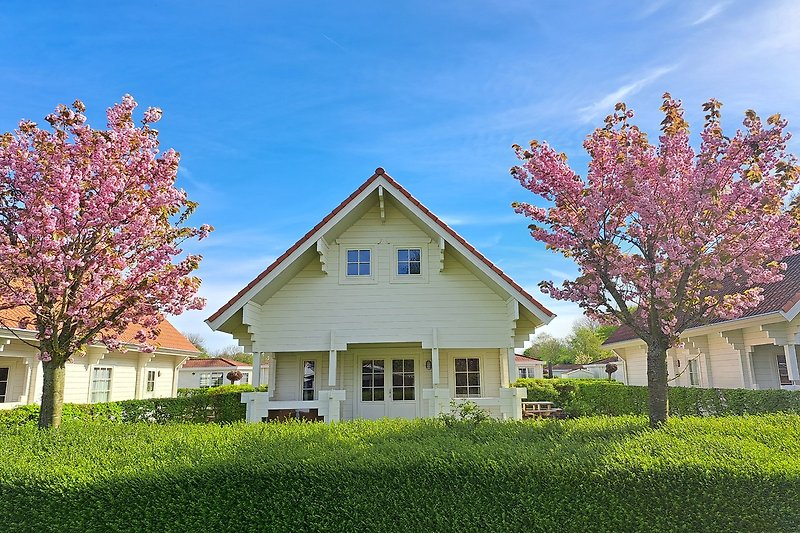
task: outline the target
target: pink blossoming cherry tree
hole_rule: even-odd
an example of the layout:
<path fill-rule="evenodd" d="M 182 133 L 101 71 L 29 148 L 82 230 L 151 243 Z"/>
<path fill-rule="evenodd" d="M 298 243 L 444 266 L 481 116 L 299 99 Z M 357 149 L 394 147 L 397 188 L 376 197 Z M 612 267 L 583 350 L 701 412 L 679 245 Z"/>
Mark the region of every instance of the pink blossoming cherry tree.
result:
<path fill-rule="evenodd" d="M 188 239 L 207 236 L 210 226 L 190 227 L 184 223 L 196 206 L 175 183 L 180 155 L 172 149 L 159 153 L 158 131 L 151 126 L 161 118 L 161 110 L 149 107 L 138 127 L 132 117 L 137 104 L 129 94 L 107 111 L 107 130 L 93 130 L 86 122 L 84 105 L 78 100 L 70 107 L 61 105 L 46 119 L 53 129 L 41 129 L 33 122 L 22 120 L 17 131 L 0 136 L 0 326 L 35 330 L 43 371 L 43 390 L 39 427 L 59 426 L 63 401 L 65 362 L 83 355 L 90 343 L 103 343 L 109 350 L 126 349 L 120 337 L 127 329 L 135 328 L 134 342 L 144 351 L 152 351 L 164 316 L 203 307 L 204 301 L 196 295 L 201 280 L 190 274 L 198 267 L 200 256 L 182 254 L 181 244 Z M 9 316 L 26 317 L 16 323 L 9 323 Z"/>
<path fill-rule="evenodd" d="M 566 156 L 544 143 L 532 141 L 528 148 L 514 147 L 521 164 L 512 168 L 511 173 L 524 187 L 547 201 L 547 208 L 527 203 L 513 204 L 516 211 L 532 219 L 531 236 L 578 263 L 580 275 L 558 287 L 543 281 L 541 290 L 555 298 L 576 302 L 593 318 L 624 324 L 646 343 L 650 423 L 654 428 L 662 424 L 668 415 L 666 354 L 685 329 L 715 318 L 733 319 L 758 304 L 762 297 L 760 285 L 781 280 L 786 266 L 780 260 L 800 248 L 797 204 L 788 200 L 798 181 L 797 159 L 786 151 L 786 121 L 776 114 L 764 122 L 752 111 L 746 112 L 743 129 L 730 136 L 724 135 L 720 123 L 720 103 L 713 99 L 704 105 L 706 117 L 698 151 L 691 146 L 689 130 L 681 103 L 665 93 L 662 110 L 665 115 L 657 147 L 649 142 L 645 133 L 629 122 L 634 114 L 619 103 L 614 114 L 583 143 L 591 159 L 586 178 L 582 178 L 569 167 Z"/>

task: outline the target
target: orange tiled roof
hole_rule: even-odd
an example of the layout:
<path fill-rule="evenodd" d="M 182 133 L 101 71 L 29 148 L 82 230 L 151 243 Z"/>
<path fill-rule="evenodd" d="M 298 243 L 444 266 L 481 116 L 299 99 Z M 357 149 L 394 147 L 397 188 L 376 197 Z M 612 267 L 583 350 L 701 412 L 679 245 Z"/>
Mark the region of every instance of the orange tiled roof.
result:
<path fill-rule="evenodd" d="M 230 367 L 234 368 L 239 367 L 251 367 L 252 365 L 246 363 L 225 358 L 193 358 L 188 360 L 184 363 L 183 368 L 202 368 L 225 367 Z"/>
<path fill-rule="evenodd" d="M 155 346 L 163 348 L 194 352 L 198 352 L 197 348 L 169 322 L 164 319 L 159 326 L 160 332 L 155 341 Z M 19 329 L 20 320 L 26 318 L 31 319 L 31 314 L 21 307 L 17 307 L 0 311 L 0 319 L 3 327 Z M 137 344 L 134 338 L 139 326 L 133 324 L 128 326 L 119 339 L 126 343 Z M 33 331 L 32 327 L 29 325 L 25 329 Z"/>

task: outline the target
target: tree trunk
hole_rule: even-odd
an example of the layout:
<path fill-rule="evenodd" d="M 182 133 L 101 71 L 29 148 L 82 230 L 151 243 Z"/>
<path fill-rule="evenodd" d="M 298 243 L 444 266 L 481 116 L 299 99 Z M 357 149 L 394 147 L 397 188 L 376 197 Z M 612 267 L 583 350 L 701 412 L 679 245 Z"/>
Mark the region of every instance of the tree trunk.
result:
<path fill-rule="evenodd" d="M 65 361 L 58 362 L 54 360 L 43 362 L 43 387 L 39 420 L 38 427 L 41 429 L 51 427 L 59 427 L 61 423 L 64 397 L 65 367 Z"/>
<path fill-rule="evenodd" d="M 647 360 L 648 394 L 648 407 L 650 424 L 651 428 L 658 428 L 666 422 L 668 415 L 668 393 L 666 353 L 670 343 L 665 339 L 657 339 L 648 343 Z"/>

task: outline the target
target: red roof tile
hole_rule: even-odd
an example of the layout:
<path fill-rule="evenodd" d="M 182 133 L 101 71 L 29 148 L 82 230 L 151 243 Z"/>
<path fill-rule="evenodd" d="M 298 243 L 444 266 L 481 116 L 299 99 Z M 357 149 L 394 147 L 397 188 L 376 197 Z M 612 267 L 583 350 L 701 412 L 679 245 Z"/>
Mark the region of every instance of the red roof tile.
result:
<path fill-rule="evenodd" d="M 155 340 L 156 346 L 168 349 L 173 349 L 192 352 L 198 352 L 197 348 L 167 320 L 163 320 L 159 326 L 160 333 Z M 0 311 L 0 318 L 6 327 L 15 329 L 19 329 L 19 323 L 24 318 L 30 319 L 33 316 L 22 307 L 19 307 Z M 134 340 L 136 332 L 141 328 L 133 323 L 127 327 L 123 334 L 119 337 L 122 342 L 129 344 L 139 344 Z M 31 331 L 36 331 L 30 324 L 25 329 Z"/>
<path fill-rule="evenodd" d="M 489 260 L 479 252 L 462 237 L 430 211 L 404 188 L 386 173 L 383 168 L 378 167 L 373 175 L 316 225 L 270 265 L 260 274 L 206 320 L 212 322 L 218 318 L 292 254 L 306 242 L 321 228 L 347 206 L 372 183 L 381 176 L 399 192 L 408 199 L 434 222 L 459 242 L 479 260 L 486 265 L 547 316 L 554 317 L 555 315 L 536 300 L 520 286 Z"/>
<path fill-rule="evenodd" d="M 525 356 L 515 355 L 515 363 L 520 364 L 543 363 L 543 361 L 539 359 Z"/>
<path fill-rule="evenodd" d="M 191 358 L 185 362 L 182 368 L 208 368 L 227 367 L 225 368 L 251 367 L 251 364 L 246 363 L 225 358 Z"/>
<path fill-rule="evenodd" d="M 764 285 L 763 301 L 738 318 L 745 318 L 783 311 L 788 312 L 800 299 L 800 253 L 783 259 L 787 265 L 787 269 L 784 275 L 784 279 L 778 282 Z M 604 344 L 610 344 L 638 338 L 629 327 L 623 325 L 610 335 Z M 696 325 L 695 327 L 725 322 L 727 321 L 718 317 Z"/>

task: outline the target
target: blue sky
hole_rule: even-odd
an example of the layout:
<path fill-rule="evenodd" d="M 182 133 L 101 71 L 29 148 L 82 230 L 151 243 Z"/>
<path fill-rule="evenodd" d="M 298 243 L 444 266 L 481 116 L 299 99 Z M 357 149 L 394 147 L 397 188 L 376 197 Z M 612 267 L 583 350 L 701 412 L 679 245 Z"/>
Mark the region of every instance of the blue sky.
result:
<path fill-rule="evenodd" d="M 180 330 L 204 334 L 213 348 L 232 343 L 230 336 L 212 333 L 202 321 L 381 166 L 424 203 L 560 316 L 544 330 L 562 336 L 579 314 L 577 307 L 541 296 L 536 284 L 543 279 L 560 280 L 577 273 L 574 265 L 530 239 L 526 221 L 512 213 L 511 201 L 533 199 L 507 173 L 515 161 L 510 145 L 536 139 L 547 140 L 568 154 L 574 167 L 583 174 L 587 162 L 580 143 L 620 99 L 636 110 L 639 124 L 653 133 L 658 128 L 660 96 L 666 89 L 686 103 L 690 122 L 701 125 L 700 104 L 711 96 L 722 101 L 725 128 L 736 128 L 745 109 L 754 107 L 763 117 L 781 111 L 795 132 L 800 124 L 800 33 L 796 29 L 800 4 L 791 1 L 629 2 L 547 2 L 506 0 L 502 2 L 125 2 L 74 2 L 67 8 L 56 2 L 5 2 L 0 24 L 6 43 L 0 66 L 0 131 L 13 129 L 21 117 L 40 120 L 59 103 L 83 99 L 94 127 L 102 126 L 104 109 L 128 92 L 144 107 L 157 105 L 165 111 L 160 127 L 162 143 L 183 153 L 179 182 L 200 205 L 193 222 L 213 224 L 217 232 L 195 249 L 205 256 L 200 273 L 208 308 L 172 319 Z"/>

